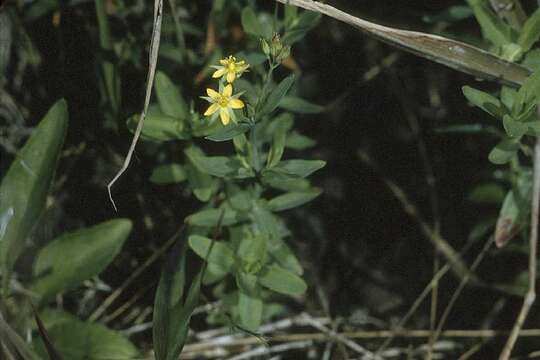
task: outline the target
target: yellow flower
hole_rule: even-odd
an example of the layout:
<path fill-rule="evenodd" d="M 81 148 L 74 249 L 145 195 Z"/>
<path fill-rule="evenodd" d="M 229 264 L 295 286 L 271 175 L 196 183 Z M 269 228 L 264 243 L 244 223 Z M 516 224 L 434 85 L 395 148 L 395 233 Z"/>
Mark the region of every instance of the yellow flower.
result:
<path fill-rule="evenodd" d="M 221 66 L 211 66 L 216 69 L 212 76 L 214 78 L 219 78 L 226 75 L 226 79 L 228 83 L 232 83 L 236 78 L 241 76 L 249 68 L 249 64 L 246 64 L 245 61 L 237 61 L 237 59 L 231 55 L 224 59 L 221 59 L 220 62 Z"/>
<path fill-rule="evenodd" d="M 244 107 L 244 103 L 239 99 L 237 98 L 241 94 L 232 95 L 233 90 L 231 84 L 227 84 L 223 89 L 221 93 L 217 92 L 213 89 L 207 88 L 208 97 L 202 97 L 212 103 L 208 108 L 204 114 L 206 116 L 213 116 L 214 119 L 217 115 L 217 111 L 219 110 L 219 114 L 221 121 L 223 125 L 227 125 L 232 117 L 234 122 L 235 117 L 234 112 L 233 114 L 232 109 L 239 109 Z"/>

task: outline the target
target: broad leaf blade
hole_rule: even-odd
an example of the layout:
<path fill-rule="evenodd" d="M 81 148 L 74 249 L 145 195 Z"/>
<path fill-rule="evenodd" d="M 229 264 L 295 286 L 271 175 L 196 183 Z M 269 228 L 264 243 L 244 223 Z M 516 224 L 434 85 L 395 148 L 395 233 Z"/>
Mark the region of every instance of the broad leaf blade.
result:
<path fill-rule="evenodd" d="M 165 73 L 158 71 L 155 77 L 155 86 L 156 94 L 161 111 L 166 115 L 180 120 L 184 120 L 188 118 L 189 114 L 189 109 L 179 89 L 169 78 Z"/>
<path fill-rule="evenodd" d="M 9 279 L 10 273 L 13 266 L 23 249 L 25 240 L 36 223 L 45 205 L 46 198 L 51 185 L 66 132 L 68 119 L 67 105 L 64 100 L 59 100 L 47 113 L 24 146 L 17 154 L 16 160 L 12 164 L 4 177 L 0 186 L 0 264 L 3 277 L 4 289 Z"/>
<path fill-rule="evenodd" d="M 127 219 L 117 219 L 101 223 L 97 225 L 74 232 L 65 234 L 54 240 L 39 251 L 35 261 L 33 271 L 35 279 L 32 289 L 40 298 L 42 302 L 52 298 L 57 294 L 77 287 L 84 281 L 102 272 L 110 263 L 119 252 L 130 232 L 132 227 L 131 221 Z"/>

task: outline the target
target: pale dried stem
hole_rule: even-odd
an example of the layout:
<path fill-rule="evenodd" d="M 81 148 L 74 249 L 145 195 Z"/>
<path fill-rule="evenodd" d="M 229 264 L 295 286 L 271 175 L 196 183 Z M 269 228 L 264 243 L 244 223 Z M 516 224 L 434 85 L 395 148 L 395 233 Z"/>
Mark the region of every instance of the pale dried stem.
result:
<path fill-rule="evenodd" d="M 531 205 L 531 218 L 529 244 L 529 267 L 528 290 L 519 314 L 514 325 L 511 333 L 500 355 L 499 360 L 508 360 L 515 344 L 519 336 L 524 323 L 535 300 L 536 294 L 535 288 L 536 286 L 537 262 L 536 258 L 537 254 L 539 212 L 540 204 L 540 139 L 537 139 L 534 149 L 533 182 Z"/>
<path fill-rule="evenodd" d="M 530 70 L 517 64 L 506 61 L 492 54 L 474 46 L 465 43 L 435 35 L 424 33 L 393 28 L 366 21 L 326 4 L 310 0 L 274 0 L 281 3 L 296 6 L 323 14 L 353 26 L 370 35 L 389 44 L 430 60 L 482 79 L 495 80 L 507 85 L 517 87 L 521 85 L 530 74 Z"/>
<path fill-rule="evenodd" d="M 154 21 L 151 41 L 149 53 L 149 66 L 145 98 L 144 107 L 137 125 L 137 127 L 124 162 L 121 168 L 107 186 L 109 198 L 116 212 L 118 210 L 113 199 L 111 191 L 112 187 L 128 168 L 130 163 L 137 143 L 142 131 L 152 92 L 158 55 L 161 33 L 163 2 L 162 0 L 155 0 L 154 5 Z"/>

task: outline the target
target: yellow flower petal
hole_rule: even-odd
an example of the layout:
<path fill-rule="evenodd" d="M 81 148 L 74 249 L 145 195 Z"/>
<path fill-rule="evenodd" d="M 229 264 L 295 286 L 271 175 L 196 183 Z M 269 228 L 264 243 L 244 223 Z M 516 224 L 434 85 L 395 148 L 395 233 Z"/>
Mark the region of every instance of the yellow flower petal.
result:
<path fill-rule="evenodd" d="M 219 109 L 219 105 L 215 103 L 211 105 L 210 105 L 204 114 L 204 116 L 209 116 L 213 114 Z"/>
<path fill-rule="evenodd" d="M 225 59 L 223 59 L 219 60 L 220 64 L 225 65 L 227 65 L 229 61 L 228 60 L 226 57 Z"/>
<path fill-rule="evenodd" d="M 227 84 L 223 90 L 223 91 L 222 95 L 226 97 L 230 97 L 232 94 L 233 88 L 232 90 L 232 85 L 228 84 L 228 86 Z"/>
<path fill-rule="evenodd" d="M 213 73 L 212 77 L 214 78 L 218 78 L 222 76 L 226 73 L 226 68 L 222 68 L 218 70 Z"/>
<path fill-rule="evenodd" d="M 209 97 L 211 97 L 213 99 L 218 99 L 220 96 L 220 94 L 214 90 L 209 88 L 206 89 L 208 90 L 206 90 Z"/>
<path fill-rule="evenodd" d="M 236 76 L 236 72 L 235 71 L 232 71 L 228 72 L 226 80 L 227 80 L 227 82 L 231 83 L 235 80 Z"/>
<path fill-rule="evenodd" d="M 227 125 L 229 123 L 230 117 L 229 113 L 228 112 L 227 108 L 221 108 L 220 111 L 220 118 L 223 125 Z"/>
<path fill-rule="evenodd" d="M 244 102 L 239 99 L 230 99 L 229 104 L 229 106 L 233 109 L 239 109 L 244 107 Z"/>

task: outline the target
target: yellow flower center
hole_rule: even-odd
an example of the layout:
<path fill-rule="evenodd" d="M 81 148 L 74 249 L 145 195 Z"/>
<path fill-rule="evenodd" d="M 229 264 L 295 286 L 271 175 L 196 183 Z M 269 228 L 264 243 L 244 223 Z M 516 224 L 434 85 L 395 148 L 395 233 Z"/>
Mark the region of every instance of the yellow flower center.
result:
<path fill-rule="evenodd" d="M 226 96 L 220 94 L 219 98 L 217 100 L 218 105 L 221 107 L 227 107 L 229 102 L 229 98 Z"/>
<path fill-rule="evenodd" d="M 230 62 L 227 67 L 229 72 L 235 72 L 236 70 L 236 64 L 234 62 Z"/>

